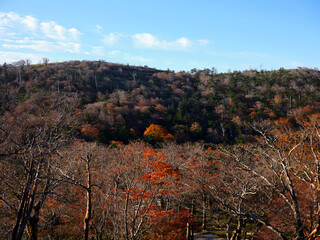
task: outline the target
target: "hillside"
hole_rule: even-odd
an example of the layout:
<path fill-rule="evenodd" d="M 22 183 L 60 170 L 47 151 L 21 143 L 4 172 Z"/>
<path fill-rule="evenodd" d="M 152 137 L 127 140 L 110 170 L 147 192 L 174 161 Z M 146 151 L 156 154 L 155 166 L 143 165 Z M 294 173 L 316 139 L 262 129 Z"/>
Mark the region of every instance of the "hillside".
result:
<path fill-rule="evenodd" d="M 23 60 L 11 65 L 2 65 L 0 69 L 1 90 L 0 131 L 0 235 L 5 239 L 74 239 L 181 240 L 193 233 L 209 233 L 230 239 L 318 239 L 320 232 L 320 133 L 320 72 L 316 69 L 302 69 L 266 71 L 255 70 L 217 74 L 215 69 L 193 70 L 186 72 L 163 71 L 146 67 L 129 66 L 96 61 L 77 61 L 31 65 Z"/>
<path fill-rule="evenodd" d="M 214 143 L 225 142 L 232 143 L 246 140 L 252 131 L 246 127 L 246 123 L 268 119 L 274 120 L 284 117 L 295 117 L 319 111 L 320 103 L 320 71 L 316 69 L 301 69 L 265 71 L 251 70 L 240 72 L 221 73 L 217 74 L 214 68 L 201 70 L 193 69 L 189 72 L 183 72 L 163 71 L 151 68 L 108 63 L 103 61 L 76 61 L 31 65 L 22 60 L 12 65 L 3 64 L 0 68 L 1 96 L 0 113 L 11 111 L 20 104 L 29 102 L 36 98 L 77 98 L 79 102 L 76 107 L 81 115 L 81 125 L 89 126 L 97 131 L 97 136 L 91 137 L 103 142 L 117 140 L 126 142 L 130 139 L 141 138 L 146 128 L 151 124 L 157 124 L 161 125 L 176 138 L 178 142 L 203 140 Z"/>

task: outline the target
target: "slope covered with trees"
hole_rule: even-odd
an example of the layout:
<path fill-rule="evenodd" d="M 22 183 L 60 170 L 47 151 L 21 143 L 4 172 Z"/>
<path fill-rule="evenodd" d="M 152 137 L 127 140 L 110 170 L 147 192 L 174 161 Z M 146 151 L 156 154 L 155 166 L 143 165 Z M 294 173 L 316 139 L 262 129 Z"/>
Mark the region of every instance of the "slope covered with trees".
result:
<path fill-rule="evenodd" d="M 187 72 L 162 71 L 150 68 L 107 63 L 103 61 L 76 61 L 33 65 L 23 60 L 11 65 L 4 64 L 0 66 L 0 235 L 5 239 L 124 239 L 130 240 L 147 239 L 185 239 L 187 222 L 195 231 L 208 230 L 221 234 L 229 239 L 319 239 L 320 229 L 320 162 L 320 114 L 320 72 L 316 69 L 304 69 L 265 71 L 252 70 L 217 74 L 214 68 Z"/>
<path fill-rule="evenodd" d="M 293 117 L 313 111 L 318 112 L 320 99 L 319 93 L 320 71 L 313 69 L 304 69 L 265 71 L 252 70 L 248 71 L 217 74 L 214 68 L 201 70 L 194 69 L 189 72 L 160 71 L 152 68 L 113 64 L 102 61 L 91 62 L 87 61 L 77 61 L 31 65 L 22 60 L 13 65 L 2 65 L 0 69 L 1 91 L 1 109 L 2 113 L 38 95 L 56 95 L 60 97 L 77 95 L 80 102 L 77 108 L 82 115 L 82 124 L 96 133 L 96 137 L 85 132 L 86 138 L 95 138 L 103 142 L 114 140 L 126 141 L 131 138 L 142 137 L 145 130 L 150 124 L 157 124 L 162 126 L 177 138 L 179 142 L 188 141 L 204 140 L 208 142 L 233 142 L 240 141 L 251 132 L 244 126 L 244 122 L 266 119 L 278 119 L 282 117 Z"/>

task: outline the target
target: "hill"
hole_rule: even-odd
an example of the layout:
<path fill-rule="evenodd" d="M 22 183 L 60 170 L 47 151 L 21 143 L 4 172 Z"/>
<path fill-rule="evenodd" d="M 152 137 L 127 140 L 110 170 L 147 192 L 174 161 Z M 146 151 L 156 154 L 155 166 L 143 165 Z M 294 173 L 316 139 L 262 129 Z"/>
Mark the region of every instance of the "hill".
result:
<path fill-rule="evenodd" d="M 319 234 L 320 154 L 319 71 L 315 69 L 301 69 L 266 71 L 255 70 L 217 74 L 214 68 L 201 70 L 193 69 L 189 72 L 163 71 L 146 67 L 129 66 L 98 61 L 78 61 L 32 65 L 25 61 L 20 61 L 12 65 L 3 64 L 0 68 L 0 170 L 0 235 L 7 239 L 24 239 L 27 234 L 30 239 L 103 239 L 183 239 L 192 232 L 209 232 L 232 239 L 252 237 L 259 239 L 316 239 Z"/>
<path fill-rule="evenodd" d="M 142 137 L 145 130 L 151 123 L 161 125 L 176 138 L 178 142 L 203 140 L 216 143 L 223 142 L 231 143 L 245 141 L 252 133 L 245 123 L 257 120 L 261 121 L 267 119 L 275 120 L 284 117 L 297 117 L 313 112 L 319 112 L 320 100 L 320 71 L 316 69 L 301 68 L 288 70 L 282 69 L 271 71 L 258 70 L 238 71 L 217 74 L 214 68 L 201 70 L 193 69 L 189 72 L 164 71 L 151 68 L 110 63 L 103 61 L 76 61 L 31 65 L 26 61 L 22 60 L 12 65 L 4 64 L 0 67 L 1 99 L 1 114 L 11 111 L 22 103 L 38 101 L 38 105 L 47 98 L 73 98 L 78 99 L 76 108 L 78 112 L 80 125 L 90 127 L 95 130 L 97 134 L 88 138 L 105 142 L 113 140 L 126 141 L 130 139 Z"/>

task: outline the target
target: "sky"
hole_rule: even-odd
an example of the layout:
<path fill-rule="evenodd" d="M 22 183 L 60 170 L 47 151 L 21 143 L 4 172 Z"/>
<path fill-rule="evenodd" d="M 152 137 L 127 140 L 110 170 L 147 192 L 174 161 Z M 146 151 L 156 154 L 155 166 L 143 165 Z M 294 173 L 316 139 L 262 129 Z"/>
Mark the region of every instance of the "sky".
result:
<path fill-rule="evenodd" d="M 272 70 L 282 68 L 290 69 L 299 67 L 320 68 L 320 0 L 112 0 L 0 0 L 0 64 L 13 62 L 23 59 L 28 59 L 35 64 L 40 63 L 42 58 L 47 58 L 52 62 L 76 60 L 104 60 L 108 62 L 153 67 L 164 70 L 189 71 L 194 68 L 201 69 L 214 67 L 219 72 L 254 69 Z"/>

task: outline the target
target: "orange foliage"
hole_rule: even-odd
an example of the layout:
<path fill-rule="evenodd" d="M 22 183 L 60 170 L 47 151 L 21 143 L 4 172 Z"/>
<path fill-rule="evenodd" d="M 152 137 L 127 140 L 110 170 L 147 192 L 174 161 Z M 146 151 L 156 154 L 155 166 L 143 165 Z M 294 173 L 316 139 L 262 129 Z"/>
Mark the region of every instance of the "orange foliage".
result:
<path fill-rule="evenodd" d="M 187 222 L 194 222 L 190 215 L 188 210 L 182 210 L 175 213 L 174 210 L 163 211 L 161 210 L 150 210 L 151 218 L 151 227 L 146 230 L 146 234 L 145 238 L 151 240 L 170 240 L 185 239 L 185 237 Z"/>
<path fill-rule="evenodd" d="M 269 117 L 272 118 L 276 118 L 276 114 L 275 113 L 271 111 L 269 114 Z"/>
<path fill-rule="evenodd" d="M 117 208 L 126 209 L 124 219 L 114 223 L 122 229 L 126 229 L 121 224 L 124 222 L 129 225 L 138 225 L 143 222 L 146 229 L 153 228 L 158 229 L 159 233 L 163 237 L 159 238 L 151 234 L 147 239 L 180 239 L 175 237 L 171 237 L 167 238 L 168 234 L 173 234 L 175 230 L 166 230 L 158 228 L 158 222 L 165 221 L 164 228 L 168 224 L 175 214 L 166 215 L 165 218 L 158 219 L 156 216 L 167 211 L 154 210 L 158 208 L 157 199 L 163 195 L 167 197 L 178 192 L 179 181 L 181 176 L 179 169 L 168 162 L 167 156 L 163 154 L 161 150 L 156 150 L 144 145 L 132 144 L 123 147 L 114 167 L 110 171 L 110 179 L 116 178 L 118 183 L 118 187 L 112 190 L 118 193 L 113 196 L 112 203 L 117 203 Z M 185 221 L 183 227 L 187 226 Z M 137 206 L 140 206 L 137 210 Z"/>
<path fill-rule="evenodd" d="M 282 127 L 284 127 L 288 125 L 289 124 L 289 120 L 291 119 L 287 118 L 284 118 L 282 117 L 278 119 L 279 120 L 274 121 L 275 125 L 281 128 Z"/>
<path fill-rule="evenodd" d="M 160 125 L 152 124 L 145 130 L 144 134 L 144 138 L 145 137 L 147 141 L 156 142 L 160 142 L 164 141 L 165 137 L 167 136 L 167 132 L 165 128 Z"/>
<path fill-rule="evenodd" d="M 310 122 L 314 123 L 318 123 L 319 125 L 320 121 L 320 113 L 316 113 L 314 114 L 313 114 L 309 116 Z"/>
<path fill-rule="evenodd" d="M 169 133 L 165 136 L 165 140 L 171 141 L 176 140 L 176 137 L 173 135 Z"/>
<path fill-rule="evenodd" d="M 180 175 L 178 168 L 176 168 L 169 163 L 165 162 L 165 158 L 167 157 L 150 148 L 145 148 L 144 151 L 144 155 L 143 153 L 144 159 L 148 162 L 144 165 L 149 168 L 149 171 L 145 173 L 145 174 L 141 176 L 141 180 L 149 182 L 153 184 L 152 188 L 157 188 L 164 185 L 164 184 L 168 185 L 165 187 L 170 187 L 170 184 L 171 185 L 169 180 L 173 180 L 176 181 L 179 179 Z M 167 190 L 159 192 L 161 194 L 167 194 L 170 189 L 167 189 Z"/>
<path fill-rule="evenodd" d="M 162 184 L 168 183 L 167 177 L 173 178 L 177 181 L 180 175 L 180 174 L 177 168 L 175 168 L 170 164 L 162 161 L 161 157 L 159 157 L 157 161 L 152 162 L 150 166 L 151 166 L 153 171 L 149 172 L 142 176 L 142 179 L 152 182 L 155 186 L 164 185 Z"/>
<path fill-rule="evenodd" d="M 281 96 L 277 95 L 274 97 L 274 100 L 275 104 L 281 104 L 282 103 L 282 99 Z"/>
<path fill-rule="evenodd" d="M 145 159 L 148 159 L 156 156 L 158 153 L 157 151 L 151 148 L 147 147 L 146 147 L 142 150 L 144 151 L 143 155 Z"/>
<path fill-rule="evenodd" d="M 306 105 L 308 106 L 303 107 L 303 114 L 306 115 L 310 113 L 311 112 L 316 109 L 314 106 Z"/>
<path fill-rule="evenodd" d="M 256 113 L 257 112 L 253 111 L 248 115 L 252 118 L 254 118 L 256 114 Z"/>

